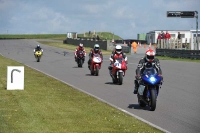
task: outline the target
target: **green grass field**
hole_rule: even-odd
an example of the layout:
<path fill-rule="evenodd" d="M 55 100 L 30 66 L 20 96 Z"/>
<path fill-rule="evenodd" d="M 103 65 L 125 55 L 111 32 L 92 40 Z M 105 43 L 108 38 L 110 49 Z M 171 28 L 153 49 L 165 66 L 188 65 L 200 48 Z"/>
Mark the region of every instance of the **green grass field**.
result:
<path fill-rule="evenodd" d="M 18 63 L 12 60 L 0 56 L 0 63 L 1 61 L 0 70 L 0 133 L 25 133 L 29 132 L 36 133 L 47 133 L 54 132 L 59 133 L 63 132 L 68 133 L 78 133 L 87 132 L 91 133 L 98 132 L 108 132 L 121 133 L 125 132 L 136 133 L 159 133 L 162 132 L 136 119 L 135 118 L 104 103 L 65 84 L 30 68 L 25 66 L 25 90 L 6 90 L 7 78 L 7 66 L 23 66 L 23 64 Z"/>
<path fill-rule="evenodd" d="M 77 46 L 70 44 L 64 44 L 61 42 L 51 42 L 41 41 L 37 41 L 41 44 L 43 44 L 56 47 L 63 48 L 68 50 L 72 50 L 75 51 L 75 50 L 78 46 L 77 44 Z M 101 50 L 104 56 L 105 55 L 110 55 L 112 51 L 102 50 Z M 86 47 L 84 47 L 86 51 L 86 53 L 89 53 L 92 48 Z"/>
<path fill-rule="evenodd" d="M 10 38 L 15 39 L 49 39 L 62 40 L 66 39 L 67 34 L 0 34 L 0 39 L 12 39 Z M 96 35 L 99 35 L 100 39 L 105 39 L 109 40 L 116 39 L 121 39 L 119 40 L 123 39 L 117 35 L 115 35 L 109 32 L 96 32 Z M 92 37 L 92 35 L 88 36 L 90 35 L 87 33 L 85 33 L 85 37 L 93 38 Z M 84 36 L 83 32 L 82 34 L 77 34 L 78 37 L 84 37 Z"/>

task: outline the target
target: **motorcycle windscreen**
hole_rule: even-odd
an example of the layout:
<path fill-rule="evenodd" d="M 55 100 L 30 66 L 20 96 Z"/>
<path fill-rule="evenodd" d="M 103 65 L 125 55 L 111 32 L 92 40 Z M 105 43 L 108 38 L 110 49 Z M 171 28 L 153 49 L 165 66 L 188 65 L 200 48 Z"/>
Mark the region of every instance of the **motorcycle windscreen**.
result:
<path fill-rule="evenodd" d="M 148 68 L 144 70 L 142 78 L 143 80 L 144 81 L 152 85 L 154 85 L 160 82 L 161 81 L 161 77 L 159 75 L 158 77 L 157 71 L 153 68 Z"/>
<path fill-rule="evenodd" d="M 94 57 L 93 60 L 93 62 L 97 63 L 101 63 L 101 58 L 99 57 Z"/>

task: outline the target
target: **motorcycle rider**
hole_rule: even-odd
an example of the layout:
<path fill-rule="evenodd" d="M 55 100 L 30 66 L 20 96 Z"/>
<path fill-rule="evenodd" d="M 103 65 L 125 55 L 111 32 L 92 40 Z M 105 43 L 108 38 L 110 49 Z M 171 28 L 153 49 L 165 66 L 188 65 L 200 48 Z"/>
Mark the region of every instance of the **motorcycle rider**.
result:
<path fill-rule="evenodd" d="M 88 63 L 88 67 L 90 70 L 90 64 L 94 54 L 99 54 L 101 57 L 103 63 L 103 55 L 100 49 L 100 48 L 99 44 L 95 44 L 93 49 L 90 50 Z"/>
<path fill-rule="evenodd" d="M 36 51 L 41 51 L 43 55 L 43 50 L 40 46 L 39 44 L 38 44 L 33 51 L 34 51 L 34 56 Z"/>
<path fill-rule="evenodd" d="M 40 47 L 39 43 L 35 48 L 34 50 L 34 54 L 36 51 L 42 51 L 43 53 L 43 49 Z"/>
<path fill-rule="evenodd" d="M 161 71 L 159 59 L 155 58 L 155 54 L 154 50 L 151 49 L 151 48 L 149 49 L 145 52 L 145 57 L 141 59 L 140 60 L 136 70 L 135 83 L 135 88 L 133 93 L 136 94 L 137 94 L 139 86 L 139 84 L 141 80 L 141 75 L 146 68 L 148 68 L 152 67 L 156 68 L 158 75 L 159 77 L 160 75 L 163 81 L 162 73 L 162 69 Z"/>
<path fill-rule="evenodd" d="M 84 48 L 82 43 L 81 42 L 77 48 L 76 48 L 74 53 L 75 57 L 74 56 L 76 62 L 77 60 L 77 52 L 80 50 L 84 52 L 84 54 L 83 63 L 85 60 L 86 52 Z"/>
<path fill-rule="evenodd" d="M 114 48 L 114 52 L 113 50 L 112 53 L 110 57 L 110 60 L 111 62 L 108 68 L 111 75 L 113 66 L 112 65 L 115 61 L 115 59 L 120 57 L 124 58 L 125 62 L 128 63 L 127 60 L 127 56 L 126 55 L 122 50 L 122 46 L 120 45 L 116 45 L 115 50 Z"/>

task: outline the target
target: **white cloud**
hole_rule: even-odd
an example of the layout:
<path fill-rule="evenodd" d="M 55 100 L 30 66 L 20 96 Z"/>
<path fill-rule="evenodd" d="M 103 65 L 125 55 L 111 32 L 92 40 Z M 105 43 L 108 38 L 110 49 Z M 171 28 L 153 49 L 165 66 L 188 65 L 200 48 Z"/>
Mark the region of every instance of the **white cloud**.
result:
<path fill-rule="evenodd" d="M 17 33 L 65 33 L 68 31 L 74 31 L 78 32 L 87 31 L 94 29 L 97 31 L 109 31 L 113 32 L 118 35 L 126 38 L 135 36 L 139 33 L 143 33 L 158 29 L 168 30 L 179 29 L 190 29 L 191 25 L 195 26 L 195 19 L 188 19 L 166 18 L 166 11 L 171 10 L 200 10 L 196 8 L 200 5 L 200 0 L 166 0 L 168 1 L 162 0 L 134 1 L 130 0 L 123 1 L 119 0 L 112 1 L 110 0 L 103 0 L 99 1 L 95 0 L 74 1 L 64 0 L 59 0 L 59 2 L 51 1 L 41 1 L 37 0 L 33 1 L 15 0 L 0 0 L 0 21 L 2 26 L 0 28 L 0 33 L 9 29 L 10 32 Z"/>

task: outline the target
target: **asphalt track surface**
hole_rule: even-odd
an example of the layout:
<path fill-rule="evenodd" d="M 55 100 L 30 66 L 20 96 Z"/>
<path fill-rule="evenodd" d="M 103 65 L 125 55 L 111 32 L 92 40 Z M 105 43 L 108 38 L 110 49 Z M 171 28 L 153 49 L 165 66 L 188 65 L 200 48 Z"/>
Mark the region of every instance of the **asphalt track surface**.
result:
<path fill-rule="evenodd" d="M 33 55 L 33 50 L 37 43 L 35 40 L 0 40 L 0 53 L 6 57 L 15 60 L 54 77 L 66 83 L 68 83 L 77 89 L 82 91 L 95 97 L 102 101 L 106 102 L 111 105 L 154 126 L 161 129 L 166 132 L 179 133 L 200 133 L 200 83 L 200 63 L 194 63 L 175 61 L 170 61 L 160 60 L 164 78 L 164 83 L 160 91 L 157 102 L 157 107 L 155 111 L 149 111 L 148 107 L 142 108 L 137 104 L 137 96 L 133 94 L 135 70 L 141 55 L 132 55 L 128 56 L 128 69 L 124 79 L 123 85 L 113 85 L 107 69 L 109 64 L 108 56 L 104 56 L 104 61 L 100 70 L 99 76 L 91 76 L 85 61 L 83 68 L 77 68 L 77 65 L 74 60 L 73 51 L 69 51 L 64 49 L 49 46 L 45 45 L 41 45 L 44 50 L 44 55 L 39 63 L 36 61 Z M 87 56 L 86 60 L 88 60 Z"/>

